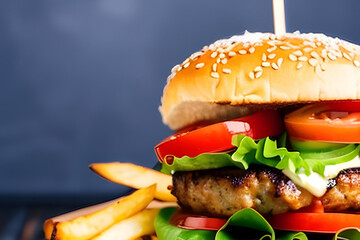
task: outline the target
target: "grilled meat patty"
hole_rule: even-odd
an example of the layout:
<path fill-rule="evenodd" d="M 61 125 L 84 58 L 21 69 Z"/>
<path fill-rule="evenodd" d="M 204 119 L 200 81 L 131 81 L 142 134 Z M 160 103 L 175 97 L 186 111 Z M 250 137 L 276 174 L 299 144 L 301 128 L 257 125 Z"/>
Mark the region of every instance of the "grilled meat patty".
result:
<path fill-rule="evenodd" d="M 179 205 L 188 210 L 209 216 L 223 217 L 227 217 L 244 208 L 254 208 L 263 215 L 284 213 L 290 210 L 296 210 L 309 205 L 312 201 L 313 195 L 306 190 L 297 186 L 279 170 L 274 168 L 262 166 L 254 166 L 246 170 L 229 168 L 184 172 L 176 172 L 173 176 L 173 185 L 172 194 L 177 197 Z M 344 170 L 334 179 L 329 181 L 329 188 L 326 194 L 321 199 L 324 205 L 325 210 L 337 210 L 360 209 L 360 169 Z"/>
<path fill-rule="evenodd" d="M 359 211 L 360 207 L 360 168 L 354 168 L 350 169 L 347 169 L 340 172 L 336 178 L 329 180 L 328 185 L 328 189 L 325 195 L 321 199 L 323 206 L 326 211 L 341 211 L 354 210 Z"/>
<path fill-rule="evenodd" d="M 312 195 L 307 191 L 298 187 L 278 169 L 267 167 L 257 166 L 247 170 L 239 169 L 231 169 L 227 168 L 187 172 L 176 172 L 173 176 L 173 185 L 172 194 L 176 196 L 180 205 L 185 209 L 211 216 L 224 217 L 230 216 L 236 212 L 244 208 L 254 208 L 262 214 L 276 214 L 285 212 L 291 209 L 295 210 L 310 204 L 312 200 Z"/>

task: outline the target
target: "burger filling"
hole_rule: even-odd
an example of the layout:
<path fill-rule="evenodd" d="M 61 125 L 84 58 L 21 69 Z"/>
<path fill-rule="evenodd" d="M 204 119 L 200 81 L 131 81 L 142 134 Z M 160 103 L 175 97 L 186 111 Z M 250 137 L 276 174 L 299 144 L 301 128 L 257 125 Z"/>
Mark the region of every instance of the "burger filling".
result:
<path fill-rule="evenodd" d="M 155 151 L 162 165 L 162 172 L 173 175 L 173 192 L 183 209 L 213 217 L 228 217 L 243 209 L 251 208 L 266 216 L 286 214 L 286 212 L 301 211 L 308 208 L 317 200 L 322 207 L 322 211 L 360 211 L 360 160 L 359 156 L 360 148 L 360 101 L 335 101 L 337 102 L 320 103 L 307 105 L 297 110 L 283 115 L 274 110 L 266 110 L 241 118 L 184 131 L 174 134 L 157 145 Z"/>

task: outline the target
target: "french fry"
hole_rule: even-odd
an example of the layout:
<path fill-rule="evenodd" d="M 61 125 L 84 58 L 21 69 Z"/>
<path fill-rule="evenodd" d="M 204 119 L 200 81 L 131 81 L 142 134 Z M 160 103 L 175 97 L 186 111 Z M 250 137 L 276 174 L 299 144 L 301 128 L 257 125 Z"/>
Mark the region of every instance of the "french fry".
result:
<path fill-rule="evenodd" d="M 155 234 L 155 230 L 153 224 L 154 221 L 159 209 L 145 209 L 137 214 L 114 225 L 109 228 L 93 239 L 94 240 L 128 240 L 135 239 L 142 236 L 146 235 Z"/>
<path fill-rule="evenodd" d="M 46 220 L 43 227 L 44 232 L 45 236 L 46 239 L 50 239 L 55 225 L 56 223 L 68 221 L 76 218 L 82 216 L 90 214 L 100 210 L 108 206 L 113 203 L 118 201 L 123 198 L 124 197 L 120 198 L 103 203 L 84 208 L 64 214 Z"/>
<path fill-rule="evenodd" d="M 143 188 L 155 183 L 157 184 L 155 198 L 160 200 L 167 201 L 171 201 L 176 202 L 176 198 L 170 193 L 168 186 L 172 186 L 172 177 L 166 174 L 144 167 L 129 163 L 111 162 L 113 163 L 96 163 L 89 166 L 94 172 L 108 180 L 123 185 L 137 189 Z"/>
<path fill-rule="evenodd" d="M 67 221 L 58 222 L 54 222 L 53 230 L 50 236 L 50 240 L 83 240 L 92 238 L 111 226 L 116 223 L 128 218 L 146 208 L 153 199 L 155 194 L 156 186 L 152 184 L 151 186 L 138 190 L 130 195 L 112 203 L 107 206 L 89 214 L 79 216 Z M 50 224 L 46 225 L 46 222 L 43 229 L 48 231 Z"/>
<path fill-rule="evenodd" d="M 55 225 L 57 223 L 71 220 L 76 218 L 77 217 L 87 215 L 93 213 L 110 205 L 115 202 L 119 201 L 120 200 L 125 197 L 122 197 L 117 199 L 106 202 L 88 207 L 84 208 L 64 214 L 46 220 L 43 227 L 45 236 L 46 239 L 50 239 Z M 178 205 L 174 202 L 165 202 L 154 200 L 147 206 L 148 209 L 155 208 L 174 207 L 178 207 Z"/>

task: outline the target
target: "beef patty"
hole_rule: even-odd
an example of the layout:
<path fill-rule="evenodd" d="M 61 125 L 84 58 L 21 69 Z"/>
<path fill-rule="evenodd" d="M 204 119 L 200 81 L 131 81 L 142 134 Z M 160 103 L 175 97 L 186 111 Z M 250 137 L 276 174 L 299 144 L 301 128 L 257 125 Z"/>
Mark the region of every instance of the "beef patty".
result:
<path fill-rule="evenodd" d="M 254 166 L 246 170 L 227 168 L 186 172 L 176 172 L 173 176 L 173 185 L 172 194 L 177 197 L 179 205 L 188 210 L 209 216 L 223 217 L 227 217 L 244 208 L 254 208 L 263 215 L 284 213 L 290 210 L 296 210 L 309 205 L 312 201 L 313 195 L 306 190 L 297 186 L 279 170 L 274 168 L 262 166 Z M 329 181 L 329 188 L 327 192 L 321 199 L 323 203 L 325 210 L 337 210 L 360 209 L 360 169 L 352 169 L 341 171 L 337 177 Z"/>

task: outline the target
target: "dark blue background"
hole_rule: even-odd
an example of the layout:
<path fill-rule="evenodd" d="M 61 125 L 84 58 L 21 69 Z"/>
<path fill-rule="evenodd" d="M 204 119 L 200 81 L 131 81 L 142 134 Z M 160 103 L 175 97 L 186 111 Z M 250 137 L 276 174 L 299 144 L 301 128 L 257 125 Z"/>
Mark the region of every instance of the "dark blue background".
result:
<path fill-rule="evenodd" d="M 172 132 L 162 124 L 158 109 L 163 87 L 172 67 L 206 45 L 218 39 L 249 31 L 273 31 L 271 0 L 183 0 L 179 1 L 161 0 L 58 0 L 9 0 L 0 2 L 0 108 L 0 196 L 7 196 L 22 195 L 36 197 L 56 195 L 62 196 L 87 194 L 120 195 L 124 189 L 97 176 L 88 169 L 89 163 L 113 161 L 129 161 L 150 167 L 156 163 L 153 146 Z M 321 32 L 360 44 L 360 0 L 286 0 L 288 31 Z"/>

